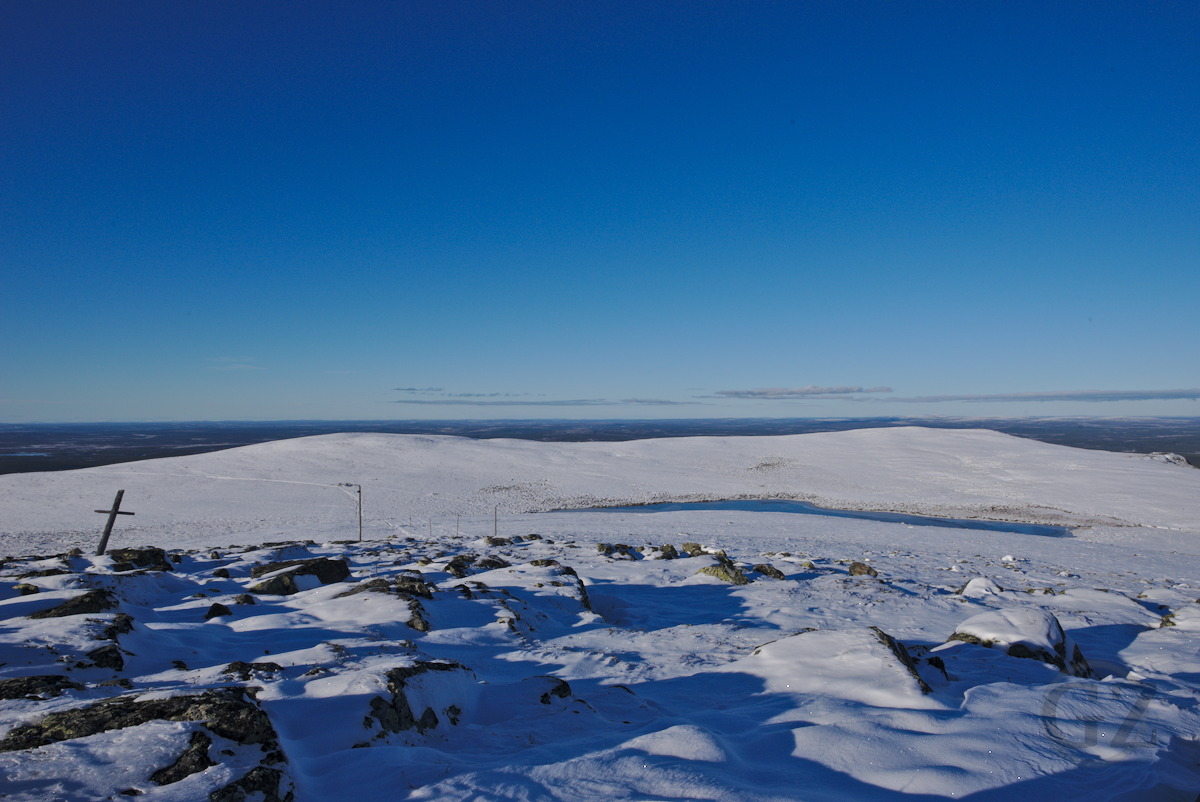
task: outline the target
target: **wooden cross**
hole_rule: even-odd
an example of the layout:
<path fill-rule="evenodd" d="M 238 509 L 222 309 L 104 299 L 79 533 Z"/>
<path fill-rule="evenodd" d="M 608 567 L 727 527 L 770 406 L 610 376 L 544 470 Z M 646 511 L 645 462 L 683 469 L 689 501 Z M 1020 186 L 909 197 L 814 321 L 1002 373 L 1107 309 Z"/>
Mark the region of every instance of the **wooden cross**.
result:
<path fill-rule="evenodd" d="M 96 552 L 97 556 L 104 555 L 117 515 L 136 515 L 132 512 L 122 511 L 119 508 L 125 491 L 123 489 L 118 491 L 114 500 L 112 508 L 108 510 L 95 510 L 95 512 L 105 514 L 109 516 L 98 548 Z"/>

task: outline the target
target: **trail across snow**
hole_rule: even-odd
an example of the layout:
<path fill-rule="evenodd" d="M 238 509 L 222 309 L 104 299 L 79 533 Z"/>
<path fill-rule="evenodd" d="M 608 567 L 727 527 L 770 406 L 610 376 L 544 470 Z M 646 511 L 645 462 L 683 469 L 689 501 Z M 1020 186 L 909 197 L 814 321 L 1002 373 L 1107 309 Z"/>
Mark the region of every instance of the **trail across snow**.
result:
<path fill-rule="evenodd" d="M 236 798 L 472 800 L 596 800 L 1097 799 L 1194 801 L 1200 788 L 1200 471 L 1139 456 L 1068 449 L 982 431 L 898 429 L 797 436 L 561 444 L 392 435 L 327 435 L 196 456 L 70 472 L 0 477 L 0 533 L 7 558 L 0 567 L 0 794 L 15 800 L 196 799 L 218 792 Z M 560 507 L 733 497 L 791 497 L 834 506 L 1068 524 L 1074 537 L 1056 538 L 769 512 L 544 512 Z M 270 722 L 268 736 L 197 715 L 136 720 L 105 730 L 38 736 L 49 715 L 214 693 L 237 694 L 237 704 Z M 118 523 L 112 546 L 154 545 L 169 551 L 168 570 L 89 555 L 115 489 L 137 515 Z M 56 617 L 32 617 L 94 591 L 106 591 L 112 607 Z M 355 498 L 337 483 L 362 483 L 366 537 L 358 544 Z M 207 756 L 182 777 L 160 772 L 190 750 Z"/>

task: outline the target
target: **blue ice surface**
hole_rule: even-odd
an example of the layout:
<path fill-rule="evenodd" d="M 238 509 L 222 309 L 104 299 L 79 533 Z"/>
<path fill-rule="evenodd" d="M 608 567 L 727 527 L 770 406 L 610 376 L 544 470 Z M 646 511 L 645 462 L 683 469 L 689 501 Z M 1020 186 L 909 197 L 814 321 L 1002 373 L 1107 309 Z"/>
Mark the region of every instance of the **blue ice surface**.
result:
<path fill-rule="evenodd" d="M 1063 526 L 1021 523 L 980 519 L 956 519 L 891 512 L 845 510 L 821 507 L 804 501 L 779 499 L 751 499 L 702 502 L 676 503 L 661 503 L 619 507 L 605 507 L 571 511 L 639 513 L 687 511 L 739 511 L 796 513 L 900 523 L 904 524 L 1002 532 L 1051 537 L 1071 537 L 1071 530 Z"/>

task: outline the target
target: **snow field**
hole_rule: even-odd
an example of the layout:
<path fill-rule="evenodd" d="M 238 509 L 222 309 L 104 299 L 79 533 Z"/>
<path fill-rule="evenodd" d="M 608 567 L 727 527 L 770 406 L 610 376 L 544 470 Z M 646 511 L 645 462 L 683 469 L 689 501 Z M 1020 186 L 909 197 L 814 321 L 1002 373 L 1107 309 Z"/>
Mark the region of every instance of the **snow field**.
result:
<path fill-rule="evenodd" d="M 108 698 L 176 696 L 219 687 L 252 688 L 287 757 L 279 790 L 300 799 L 816 800 L 1044 796 L 1063 799 L 1193 800 L 1200 785 L 1200 593 L 1194 530 L 1154 528 L 1189 519 L 1196 502 L 1181 502 L 1184 488 L 1200 489 L 1196 471 L 1123 455 L 1098 455 L 1100 471 L 1090 500 L 1036 442 L 988 437 L 959 439 L 908 432 L 864 458 L 832 459 L 817 495 L 863 502 L 915 490 L 907 505 L 942 514 L 999 503 L 994 491 L 942 490 L 928 467 L 954 463 L 1009 478 L 1006 504 L 1016 518 L 1046 520 L 1044 500 L 1064 519 L 1119 517 L 1140 527 L 1093 526 L 1064 539 L 796 515 L 751 512 L 543 513 L 499 518 L 501 540 L 490 540 L 494 503 L 546 505 L 587 484 L 613 500 L 704 494 L 747 490 L 732 465 L 819 449 L 784 442 L 680 444 L 678 460 L 701 460 L 696 484 L 684 484 L 688 466 L 659 456 L 642 465 L 630 444 L 590 444 L 625 463 L 619 471 L 582 458 L 581 477 L 571 474 L 573 454 L 553 443 L 512 446 L 542 458 L 471 468 L 454 438 L 420 444 L 426 485 L 405 474 L 406 491 L 444 515 L 473 493 L 482 496 L 456 536 L 444 520 L 431 540 L 425 526 L 403 523 L 403 508 L 379 510 L 365 542 L 335 542 L 357 528 L 353 519 L 277 522 L 271 516 L 303 501 L 292 481 L 347 471 L 361 445 L 365 465 L 379 457 L 375 438 L 315 439 L 215 454 L 129 466 L 121 476 L 144 529 L 118 529 L 115 546 L 147 533 L 163 499 L 192 499 L 166 529 L 196 519 L 198 530 L 173 542 L 146 540 L 174 553 L 173 572 L 125 572 L 109 557 L 17 558 L 0 567 L 0 680 L 59 674 L 80 687 L 0 701 L 0 742 L 52 712 L 78 710 Z M 137 788 L 146 799 L 196 799 L 227 786 L 261 761 L 258 747 L 213 737 L 212 765 L 168 785 L 147 780 L 181 753 L 204 721 L 157 721 L 0 753 L 0 792 L 15 800 L 128 798 L 119 792 Z M 246 532 L 226 532 L 227 521 L 205 528 L 193 473 L 211 470 L 219 456 L 231 467 L 288 482 L 226 481 L 242 494 L 225 505 L 259 503 Z M 329 584 L 302 575 L 290 596 L 255 592 L 254 565 L 319 557 L 346 561 L 350 578 Z M 1092 675 L 1075 677 L 1044 661 L 1005 653 L 1013 642 L 1056 648 L 1056 623 L 1085 656 Z M 27 617 L 95 588 L 111 591 L 118 605 L 109 611 L 55 618 Z M 33 530 L 34 512 L 21 507 L 6 551 L 59 542 L 70 529 Z M 75 504 L 95 483 L 96 469 L 44 478 L 40 489 Z M 722 561 L 719 550 L 753 581 L 740 587 L 696 572 Z M 709 554 L 665 561 L 654 546 L 699 542 Z M 98 666 L 88 654 L 108 642 L 119 646 L 123 667 Z M 414 571 L 431 587 L 427 596 L 395 592 Z M 292 531 L 285 545 L 239 544 L 280 529 Z M 1124 499 L 1101 498 L 1119 477 L 1118 465 L 1129 466 Z M 879 577 L 848 575 L 854 560 L 869 561 Z M 1088 465 L 1093 453 L 1068 450 L 1054 459 Z M 128 632 L 105 636 L 122 612 L 133 619 Z M 26 506 L 49 503 L 23 478 Z M 991 647 L 949 639 L 964 627 Z M 796 480 L 777 489 L 808 497 L 811 486 Z M 753 568 L 765 562 L 786 576 L 774 580 Z M 597 542 L 641 547 L 601 554 Z M 205 617 L 216 602 L 229 613 Z"/>

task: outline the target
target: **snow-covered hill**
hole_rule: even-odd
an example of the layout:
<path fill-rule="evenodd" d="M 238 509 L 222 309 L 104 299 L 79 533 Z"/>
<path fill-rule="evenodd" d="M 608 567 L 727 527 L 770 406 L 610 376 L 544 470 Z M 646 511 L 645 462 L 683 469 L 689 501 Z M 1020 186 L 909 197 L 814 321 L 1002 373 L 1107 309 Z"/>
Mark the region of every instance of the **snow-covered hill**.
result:
<path fill-rule="evenodd" d="M 771 437 L 673 438 L 612 443 L 549 443 L 519 440 L 480 440 L 443 436 L 344 434 L 294 439 L 199 455 L 56 473 L 0 476 L 0 516 L 11 550 L 51 551 L 91 543 L 100 520 L 92 510 L 107 507 L 116 489 L 127 489 L 125 507 L 138 515 L 120 522 L 120 532 L 166 544 L 254 542 L 293 536 L 299 527 L 347 525 L 357 535 L 353 503 L 338 482 L 362 484 L 367 532 L 382 536 L 398 525 L 457 515 L 511 514 L 574 507 L 742 497 L 803 499 L 836 508 L 893 510 L 957 517 L 979 517 L 1085 526 L 1102 525 L 1200 529 L 1200 471 L 1143 456 L 1066 448 L 988 431 L 926 429 L 913 427 Z"/>
<path fill-rule="evenodd" d="M 298 800 L 680 800 L 1013 799 L 1194 800 L 1200 787 L 1200 471 L 1152 457 L 1068 449 L 988 432 L 910 429 L 753 438 L 696 438 L 568 444 L 391 435 L 334 435 L 279 442 L 196 456 L 0 480 L 0 608 L 0 799 Z M 564 507 L 735 497 L 802 498 L 829 506 L 1068 524 L 1079 528 L 1060 538 L 769 512 L 541 512 Z M 119 520 L 109 555 L 90 556 L 115 490 L 137 516 Z M 354 493 L 336 483 L 362 484 L 366 540 L 358 544 Z"/>

